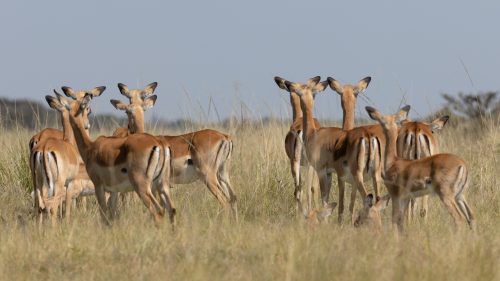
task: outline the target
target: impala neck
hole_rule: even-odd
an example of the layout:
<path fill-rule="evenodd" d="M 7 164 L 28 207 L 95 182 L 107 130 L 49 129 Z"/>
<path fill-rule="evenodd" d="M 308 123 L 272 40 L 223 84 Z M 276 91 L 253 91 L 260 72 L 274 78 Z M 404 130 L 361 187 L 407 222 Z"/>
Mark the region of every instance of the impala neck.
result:
<path fill-rule="evenodd" d="M 65 112 L 62 112 L 61 117 L 62 117 L 63 135 L 63 140 L 68 142 L 73 145 L 76 145 L 75 137 L 70 122 L 69 118 L 69 114 L 66 110 Z"/>
<path fill-rule="evenodd" d="M 388 170 L 395 162 L 397 158 L 397 133 L 398 131 L 396 126 L 393 127 L 395 128 L 387 128 L 383 126 L 383 128 L 386 138 L 385 159 L 385 170 Z"/>
<path fill-rule="evenodd" d="M 86 162 L 88 158 L 89 153 L 87 152 L 91 149 L 90 148 L 93 143 L 85 129 L 83 123 L 80 118 L 75 118 L 74 116 L 70 115 L 69 121 L 73 130 L 74 138 L 76 142 L 77 147 L 82 157 L 85 161 Z"/>
<path fill-rule="evenodd" d="M 128 119 L 129 123 L 128 124 L 128 128 L 129 132 L 133 134 L 138 133 L 143 133 L 145 132 L 144 119 L 144 111 L 141 109 L 136 109 L 133 113 L 129 113 L 128 115 Z"/>
<path fill-rule="evenodd" d="M 342 98 L 341 103 L 341 104 L 343 111 L 343 130 L 350 130 L 354 128 L 354 124 L 355 110 L 356 101 L 355 99 L 351 101 L 347 101 Z"/>
<path fill-rule="evenodd" d="M 313 116 L 314 100 L 311 96 L 310 99 L 305 100 L 301 99 L 301 107 L 304 115 L 303 116 L 303 139 L 304 143 L 308 143 L 307 142 L 310 137 L 314 132 L 314 121 Z"/>
<path fill-rule="evenodd" d="M 290 100 L 292 108 L 293 120 L 294 124 L 297 120 L 299 120 L 303 118 L 303 113 L 301 107 L 300 97 L 294 92 L 291 92 L 290 95 Z"/>

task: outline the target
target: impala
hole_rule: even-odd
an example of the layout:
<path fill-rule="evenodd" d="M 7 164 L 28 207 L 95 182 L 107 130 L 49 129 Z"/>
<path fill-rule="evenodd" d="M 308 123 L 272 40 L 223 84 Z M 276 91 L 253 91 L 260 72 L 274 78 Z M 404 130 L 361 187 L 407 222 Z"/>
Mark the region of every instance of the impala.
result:
<path fill-rule="evenodd" d="M 311 124 L 314 124 L 313 117 L 314 98 L 317 93 L 323 91 L 328 85 L 328 81 L 319 82 L 319 78 L 316 82 L 309 85 L 285 81 L 286 87 L 299 95 L 303 114 L 303 138 L 305 154 L 305 159 L 308 166 L 308 179 L 306 187 L 306 206 L 301 206 L 302 209 L 311 210 L 311 178 L 315 171 L 319 179 L 321 195 L 324 207 L 328 204 L 328 194 L 331 184 L 331 173 L 335 171 L 340 179 L 346 176 L 346 168 L 344 167 L 347 162 L 348 148 L 346 144 L 347 131 L 334 127 L 324 127 L 316 128 Z M 365 196 L 366 191 L 360 190 L 361 194 Z M 339 215 L 339 220 L 341 219 L 341 215 Z"/>
<path fill-rule="evenodd" d="M 81 159 L 75 145 L 75 139 L 69 121 L 68 113 L 61 108 L 65 107 L 55 98 L 51 96 L 45 96 L 50 107 L 61 112 L 61 119 L 63 123 L 63 139 L 47 138 L 36 143 L 32 148 L 30 156 L 30 166 L 32 169 L 32 176 L 34 180 L 34 205 L 39 217 L 40 225 L 43 219 L 43 212 L 46 212 L 52 218 L 52 225 L 55 225 L 59 208 L 65 196 L 66 198 L 66 211 L 67 219 L 69 219 L 71 201 L 71 197 L 72 193 L 66 191 L 65 186 L 69 185 L 79 176 Z M 82 112 L 82 119 L 87 126 L 88 120 L 87 115 L 88 111 Z"/>
<path fill-rule="evenodd" d="M 229 176 L 229 162 L 233 147 L 232 140 L 226 135 L 214 130 L 206 129 L 177 136 L 156 136 L 161 140 L 168 144 L 172 153 L 170 182 L 174 184 L 187 184 L 200 179 L 204 181 L 210 191 L 227 211 L 230 208 L 237 219 L 236 197 L 230 183 Z M 129 99 L 130 104 L 126 104 L 116 100 L 111 100 L 111 102 L 117 109 L 126 111 L 129 120 L 128 131 L 120 130 L 117 134 L 133 135 L 144 132 L 144 110 L 153 106 L 156 100 L 156 96 L 152 94 L 158 84 L 154 83 L 150 84 L 142 90 L 129 90 L 127 86 L 120 83 L 118 86 L 120 93 Z"/>
<path fill-rule="evenodd" d="M 69 190 L 71 199 L 78 199 L 83 201 L 83 206 L 85 206 L 84 199 L 80 196 L 88 196 L 93 194 L 94 186 L 86 174 L 85 166 L 84 166 L 79 153 L 78 156 L 81 162 L 77 178 L 67 186 L 66 191 Z M 65 134 L 61 130 L 53 128 L 45 128 L 31 138 L 29 144 L 30 155 L 31 155 L 34 147 L 39 143 L 51 138 L 59 140 L 63 140 Z M 69 97 L 75 100 L 82 99 L 86 93 L 90 94 L 94 97 L 100 95 L 105 87 L 97 87 L 89 91 L 75 91 L 67 86 L 66 89 L 65 94 Z M 30 170 L 34 172 L 33 161 L 30 161 Z M 87 124 L 86 128 L 87 132 L 90 127 L 90 122 L 84 122 Z M 66 216 L 69 216 L 70 209 L 66 208 Z M 33 183 L 35 183 L 35 179 L 32 174 Z M 72 142 L 72 144 L 76 147 L 76 143 Z M 70 126 L 68 130 L 72 130 Z M 89 110 L 88 114 L 90 114 Z"/>
<path fill-rule="evenodd" d="M 434 136 L 434 132 L 439 131 L 444 127 L 449 118 L 446 115 L 436 119 L 430 123 L 420 122 L 412 122 L 407 120 L 403 121 L 398 132 L 397 147 L 397 155 L 405 159 L 414 160 L 430 156 L 439 153 L 439 147 L 437 139 Z M 428 195 L 424 195 L 418 200 L 421 200 L 421 204 L 420 215 L 425 218 L 428 211 Z M 415 212 L 417 205 L 417 199 L 411 198 L 406 216 L 409 220 Z"/>
<path fill-rule="evenodd" d="M 364 180 L 372 179 L 376 200 L 380 198 L 380 187 L 382 180 L 382 164 L 383 146 L 385 139 L 381 127 L 377 125 L 371 125 L 354 127 L 354 123 L 355 109 L 358 95 L 365 91 L 371 81 L 369 76 L 362 79 L 355 85 L 341 85 L 338 81 L 331 77 L 326 78 L 330 87 L 341 96 L 341 105 L 343 113 L 343 124 L 342 128 L 346 134 L 345 138 L 347 150 L 346 160 L 343 166 L 345 171 L 342 173 L 338 173 L 339 197 L 339 220 L 341 220 L 344 209 L 344 203 L 345 181 L 348 180 L 353 184 L 349 209 L 352 218 L 357 189 L 363 192 L 361 193 L 366 195 L 366 189 L 364 185 Z M 330 185 L 327 185 L 323 196 L 327 197 L 330 191 Z"/>
<path fill-rule="evenodd" d="M 398 136 L 398 155 L 406 159 L 417 159 L 432 155 L 438 152 L 438 144 L 432 133 L 443 128 L 449 116 L 444 116 L 435 120 L 431 123 L 405 121 L 399 131 Z M 386 139 L 380 124 L 372 125 L 362 126 L 363 130 L 357 128 L 351 132 L 351 141 L 348 145 L 352 146 L 359 142 L 360 138 L 365 138 L 365 144 L 371 143 L 365 148 L 373 150 L 368 155 L 367 163 L 373 163 L 372 177 L 376 200 L 378 202 L 380 191 L 381 175 L 383 168 L 383 162 L 381 159 L 384 154 L 385 144 Z M 354 114 L 357 96 L 365 90 L 372 78 L 367 77 L 359 81 L 357 85 L 341 85 L 335 78 L 328 77 L 328 81 L 331 88 L 341 96 L 341 103 L 343 111 L 343 130 L 352 130 L 354 127 Z M 358 181 L 361 185 L 363 181 L 361 170 L 364 166 L 355 164 L 351 172 L 354 178 L 358 177 Z M 343 212 L 343 183 L 339 183 L 339 213 Z M 351 213 L 355 200 L 356 188 L 352 189 L 350 207 Z M 427 209 L 427 196 L 423 196 L 423 212 L 426 213 Z"/>
<path fill-rule="evenodd" d="M 381 210 L 385 209 L 388 205 L 390 197 L 389 195 L 384 196 L 379 201 L 374 202 L 374 196 L 370 193 L 364 200 L 364 204 L 362 209 L 359 213 L 358 216 L 354 222 L 354 226 L 356 227 L 364 225 L 367 225 L 370 230 L 377 234 L 378 234 L 382 231 L 382 227 Z"/>
<path fill-rule="evenodd" d="M 95 186 L 95 192 L 102 216 L 105 222 L 109 224 L 109 217 L 113 218 L 116 213 L 116 206 L 117 192 L 135 191 L 143 202 L 153 217 L 157 226 L 160 222 L 166 208 L 168 212 L 171 223 L 175 224 L 175 208 L 171 199 L 169 182 L 170 160 L 170 151 L 167 145 L 151 135 L 145 134 L 137 134 L 126 137 L 108 137 L 100 136 L 93 142 L 86 132 L 82 113 L 88 110 L 92 96 L 88 94 L 82 99 L 70 103 L 63 97 L 59 95 L 57 97 L 65 107 L 62 109 L 69 112 L 69 118 L 74 134 L 78 149 L 84 161 L 88 174 Z M 107 203 L 105 197 L 105 191 L 111 192 L 111 196 Z M 153 193 L 159 193 L 161 204 L 156 199 Z"/>
<path fill-rule="evenodd" d="M 300 172 L 300 167 L 305 164 L 301 159 L 303 151 L 302 133 L 303 131 L 303 113 L 300 104 L 300 97 L 294 91 L 290 91 L 286 85 L 287 80 L 276 76 L 274 79 L 278 87 L 288 92 L 290 96 L 290 101 L 292 108 L 292 113 L 293 119 L 289 130 L 285 138 L 285 150 L 290 162 L 292 176 L 294 180 L 295 191 L 294 192 L 294 196 L 297 202 L 297 211 L 300 207 L 301 197 L 300 191 L 299 193 L 301 183 Z M 317 84 L 321 78 L 317 76 L 308 80 L 305 84 L 310 85 Z M 316 129 L 320 127 L 318 120 L 314 118 L 313 121 L 313 127 Z"/>
<path fill-rule="evenodd" d="M 365 107 L 371 119 L 378 121 L 381 125 L 387 140 L 385 151 L 385 171 L 384 182 L 389 192 L 392 202 L 392 221 L 393 225 L 397 225 L 399 232 L 403 232 L 404 214 L 404 210 L 408 205 L 408 201 L 413 197 L 417 197 L 433 193 L 437 194 L 458 226 L 465 220 L 473 229 L 473 214 L 465 198 L 464 192 L 467 188 L 469 179 L 468 170 L 465 161 L 453 154 L 438 154 L 416 160 L 412 160 L 402 159 L 397 157 L 397 144 L 398 130 L 397 123 L 406 119 L 410 106 L 406 106 L 394 115 L 383 115 L 375 109 L 371 107 Z"/>

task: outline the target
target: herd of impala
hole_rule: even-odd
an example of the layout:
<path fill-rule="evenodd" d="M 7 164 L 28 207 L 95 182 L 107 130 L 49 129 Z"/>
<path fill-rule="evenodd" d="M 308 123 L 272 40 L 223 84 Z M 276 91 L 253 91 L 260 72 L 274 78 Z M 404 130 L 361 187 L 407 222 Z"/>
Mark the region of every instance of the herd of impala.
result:
<path fill-rule="evenodd" d="M 338 221 L 343 219 L 345 182 L 349 182 L 352 186 L 349 209 L 353 225 L 369 224 L 375 231 L 380 231 L 382 224 L 380 211 L 392 201 L 392 222 L 402 231 L 405 216 L 410 218 L 416 211 L 415 197 L 423 197 L 420 215 L 425 217 L 427 212 L 427 196 L 431 193 L 437 194 L 457 224 L 467 223 L 473 228 L 473 216 L 464 194 L 468 184 L 468 170 L 464 161 L 453 154 L 439 154 L 438 142 L 432 134 L 446 124 L 449 116 L 444 116 L 429 123 L 409 121 L 407 117 L 410 107 L 406 106 L 394 115 L 384 115 L 371 107 L 365 107 L 368 115 L 380 124 L 354 127 L 354 118 L 357 96 L 368 88 L 371 78 L 366 77 L 354 85 L 342 85 L 330 76 L 325 82 L 317 76 L 302 83 L 295 83 L 279 77 L 274 78 L 277 85 L 289 94 L 294 118 L 285 139 L 285 149 L 289 159 L 295 187 L 294 195 L 298 212 L 310 222 L 317 222 L 331 214 L 337 203 L 328 203 L 333 171 L 337 174 L 339 191 Z M 108 224 L 117 214 L 118 193 L 135 191 L 158 224 L 167 211 L 171 224 L 175 225 L 176 210 L 171 197 L 170 184 L 185 184 L 201 179 L 227 212 L 237 219 L 236 197 L 229 179 L 229 165 L 233 144 L 230 136 L 208 129 L 177 136 L 154 136 L 144 132 L 144 112 L 155 105 L 157 97 L 154 93 L 158 83 L 151 83 L 141 90 L 130 90 L 121 82 L 118 87 L 121 94 L 129 99 L 129 103 L 111 99 L 114 108 L 127 112 L 128 128 L 117 128 L 112 136 L 101 136 L 94 140 L 89 137 L 90 101 L 103 93 L 106 87 L 97 87 L 89 91 L 75 91 L 68 87 L 61 87 L 65 97 L 54 90 L 54 96 L 45 96 L 49 106 L 60 113 L 63 130 L 46 128 L 30 139 L 30 165 L 34 186 L 33 193 L 35 212 L 41 225 L 44 216 L 48 216 L 53 224 L 57 223 L 58 216 L 62 216 L 63 202 L 65 209 L 65 218 L 69 220 L 72 201 L 81 196 L 95 194 L 102 219 Z M 343 114 L 343 128 L 321 126 L 313 116 L 315 95 L 329 87 L 340 95 Z M 357 216 L 353 216 L 357 190 L 362 195 L 364 205 Z M 372 178 L 375 196 L 366 192 L 365 181 Z M 302 184 L 300 166 L 307 167 L 306 180 Z M 320 208 L 313 208 L 314 197 L 320 195 Z M 381 196 L 381 181 L 383 181 L 389 194 Z M 320 187 L 313 183 L 316 176 Z"/>

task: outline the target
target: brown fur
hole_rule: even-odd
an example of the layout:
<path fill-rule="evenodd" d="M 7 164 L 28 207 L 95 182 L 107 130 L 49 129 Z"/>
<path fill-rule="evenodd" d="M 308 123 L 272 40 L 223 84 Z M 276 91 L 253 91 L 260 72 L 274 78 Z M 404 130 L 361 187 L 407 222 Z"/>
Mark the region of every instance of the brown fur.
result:
<path fill-rule="evenodd" d="M 297 202 L 297 210 L 299 210 L 300 199 L 299 194 L 301 181 L 300 174 L 300 166 L 304 166 L 304 161 L 301 161 L 303 150 L 303 146 L 302 141 L 299 136 L 303 129 L 303 113 L 300 104 L 300 97 L 294 91 L 290 91 L 286 85 L 287 80 L 276 76 L 274 79 L 278 87 L 288 92 L 290 96 L 290 101 L 292 108 L 293 119 L 288 133 L 285 138 L 285 151 L 290 161 L 291 173 L 294 180 L 294 184 L 295 188 L 294 195 Z M 320 77 L 313 77 L 306 82 L 306 84 L 310 84 L 319 82 Z M 320 124 L 317 119 L 313 118 L 313 128 L 320 128 Z"/>
<path fill-rule="evenodd" d="M 172 157 L 170 179 L 171 183 L 186 184 L 200 179 L 204 181 L 210 191 L 217 199 L 226 210 L 231 209 L 237 218 L 236 197 L 229 181 L 229 160 L 232 149 L 232 141 L 230 137 L 215 130 L 206 129 L 177 136 L 155 136 L 169 146 L 172 152 Z M 150 107 L 145 107 L 148 97 L 143 94 L 147 89 L 129 91 L 125 85 L 119 84 L 120 91 L 129 98 L 130 104 L 126 107 L 137 109 L 127 111 L 129 123 L 129 131 L 126 133 L 131 135 L 144 132 L 144 110 Z M 122 134 L 126 132 L 122 129 L 115 131 L 115 135 Z"/>
<path fill-rule="evenodd" d="M 404 210 L 408 205 L 409 199 L 432 193 L 436 193 L 439 197 L 453 218 L 456 224 L 460 224 L 464 221 L 468 222 L 470 227 L 473 228 L 473 215 L 471 210 L 466 201 L 464 193 L 468 186 L 468 171 L 465 161 L 453 154 L 439 154 L 415 160 L 410 160 L 402 159 L 397 157 L 397 139 L 398 133 L 397 122 L 405 120 L 410 106 L 406 106 L 395 115 L 383 115 L 375 109 L 370 107 L 366 107 L 367 112 L 371 118 L 379 122 L 382 126 L 387 139 L 385 155 L 385 175 L 384 182 L 388 190 L 391 197 L 393 209 L 392 220 L 393 224 L 398 226 L 399 232 L 403 231 L 404 215 Z"/>
<path fill-rule="evenodd" d="M 403 121 L 398 131 L 397 148 L 397 155 L 405 159 L 413 160 L 431 156 L 439 153 L 439 144 L 433 133 L 442 129 L 448 120 L 449 116 L 442 116 L 429 123 L 419 122 Z M 407 209 L 407 218 L 411 219 L 416 210 L 419 200 L 421 206 L 420 215 L 425 218 L 427 217 L 428 207 L 428 195 L 425 195 L 420 198 L 412 198 Z"/>
<path fill-rule="evenodd" d="M 116 206 L 117 192 L 135 191 L 139 196 L 153 217 L 157 225 L 161 222 L 161 218 L 164 214 L 164 209 L 168 210 L 171 223 L 175 224 L 175 209 L 170 195 L 169 178 L 170 151 L 166 145 L 156 138 L 147 134 L 136 134 L 123 138 L 100 136 L 94 142 L 85 133 L 81 112 L 88 108 L 91 97 L 86 95 L 83 100 L 70 104 L 62 97 L 58 97 L 65 106 L 65 110 L 69 111 L 70 122 L 73 129 L 78 149 L 84 161 L 88 173 L 95 186 L 97 200 L 100 208 L 101 214 L 105 221 L 109 223 L 108 217 L 113 218 L 116 214 Z M 111 196 L 107 203 L 104 193 L 105 191 L 112 192 Z M 159 193 L 161 201 L 161 206 L 153 194 Z"/>

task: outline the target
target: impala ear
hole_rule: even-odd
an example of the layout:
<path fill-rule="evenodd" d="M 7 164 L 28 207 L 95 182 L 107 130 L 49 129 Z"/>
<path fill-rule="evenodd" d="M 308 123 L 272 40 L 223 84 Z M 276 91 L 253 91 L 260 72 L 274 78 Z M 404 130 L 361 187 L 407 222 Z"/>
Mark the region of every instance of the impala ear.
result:
<path fill-rule="evenodd" d="M 144 111 L 145 111 L 153 107 L 156 101 L 157 97 L 156 95 L 151 95 L 153 96 L 148 97 L 145 99 L 143 101 L 142 107 Z"/>
<path fill-rule="evenodd" d="M 302 91 L 301 93 L 300 88 L 298 84 L 285 80 L 285 85 L 287 89 L 289 89 L 290 92 L 294 92 L 298 94 L 300 96 L 302 96 Z"/>
<path fill-rule="evenodd" d="M 343 93 L 343 88 L 339 82 L 333 78 L 332 77 L 328 77 L 327 80 L 331 89 L 338 93 L 338 94 L 342 95 Z"/>
<path fill-rule="evenodd" d="M 365 109 L 370 117 L 372 119 L 376 121 L 382 122 L 382 117 L 381 113 L 376 110 L 375 108 L 368 106 L 366 106 Z"/>
<path fill-rule="evenodd" d="M 154 92 L 158 84 L 157 82 L 152 82 L 154 83 L 151 83 L 145 87 L 141 95 L 142 99 L 145 99 L 153 95 Z"/>
<path fill-rule="evenodd" d="M 354 90 L 354 94 L 356 95 L 365 91 L 369 84 L 371 80 L 371 77 L 368 76 L 359 81 L 357 86 L 356 86 Z"/>
<path fill-rule="evenodd" d="M 130 92 L 128 88 L 125 84 L 121 83 L 117 83 L 119 84 L 117 85 L 120 91 L 120 93 L 128 98 L 132 97 L 130 96 Z"/>
<path fill-rule="evenodd" d="M 328 81 L 324 80 L 326 81 L 323 81 L 319 83 L 315 86 L 313 91 L 316 93 L 318 93 L 324 91 L 328 85 Z"/>
<path fill-rule="evenodd" d="M 307 86 L 312 87 L 319 83 L 319 82 L 321 79 L 321 77 L 319 76 L 315 76 L 315 77 L 308 79 L 306 83 Z"/>
<path fill-rule="evenodd" d="M 58 100 L 57 98 L 49 95 L 46 95 L 45 98 L 50 107 L 54 109 L 59 110 L 60 107 L 62 107 L 62 105 Z"/>
<path fill-rule="evenodd" d="M 407 105 L 405 106 L 399 110 L 399 111 L 396 115 L 396 122 L 400 123 L 402 121 L 407 119 L 409 111 L 410 111 L 410 105 Z"/>
<path fill-rule="evenodd" d="M 97 87 L 88 92 L 88 93 L 92 95 L 92 97 L 97 97 L 99 96 L 105 91 L 106 87 L 104 86 L 99 86 L 101 87 Z"/>
<path fill-rule="evenodd" d="M 66 96 L 71 98 L 75 100 L 77 99 L 77 98 L 76 94 L 72 88 L 65 86 L 61 87 L 61 88 L 63 92 Z"/>
<path fill-rule="evenodd" d="M 115 108 L 119 110 L 124 110 L 125 112 L 128 108 L 128 105 L 118 100 L 112 99 L 111 98 L 110 102 Z"/>
<path fill-rule="evenodd" d="M 287 86 L 286 87 L 285 83 L 287 80 L 277 76 L 275 76 L 274 79 L 275 83 L 277 84 L 279 88 L 289 92 L 289 90 Z"/>
<path fill-rule="evenodd" d="M 437 131 L 438 131 L 442 129 L 445 125 L 449 119 L 449 116 L 446 115 L 436 119 L 429 124 L 428 125 L 432 132 Z"/>

